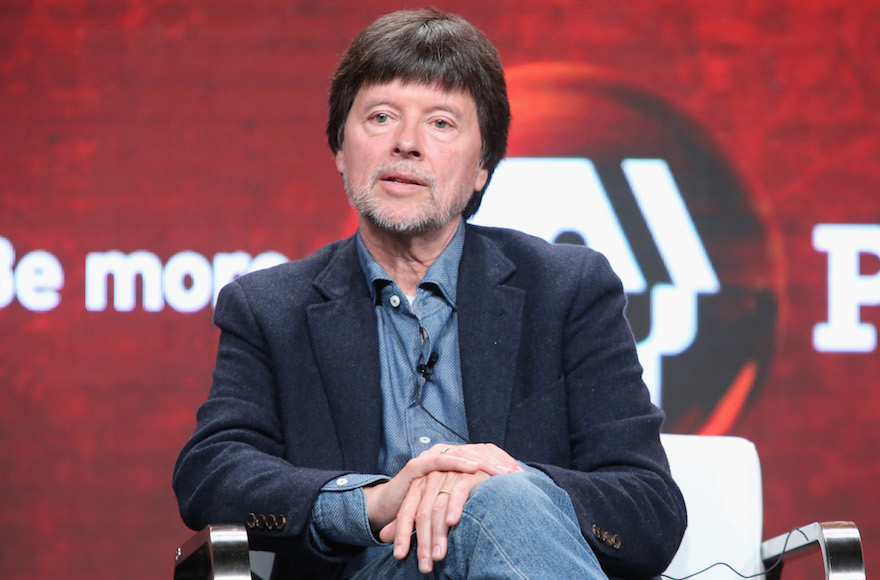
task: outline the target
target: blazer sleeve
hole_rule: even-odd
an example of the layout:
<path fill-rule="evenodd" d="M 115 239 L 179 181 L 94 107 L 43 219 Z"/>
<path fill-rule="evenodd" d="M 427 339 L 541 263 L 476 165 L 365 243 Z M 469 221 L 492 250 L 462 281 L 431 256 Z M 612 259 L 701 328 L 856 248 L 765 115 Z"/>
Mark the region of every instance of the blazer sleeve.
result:
<path fill-rule="evenodd" d="M 665 569 L 677 550 L 686 527 L 686 511 L 682 495 L 671 477 L 667 460 L 659 438 L 664 413 L 653 405 L 643 381 L 631 330 L 624 316 L 626 298 L 619 280 L 602 255 L 588 252 L 564 326 L 562 359 L 572 460 L 570 466 L 539 464 L 570 496 L 584 534 L 608 574 L 630 578 L 644 578 L 658 575 Z"/>
<path fill-rule="evenodd" d="M 198 410 L 196 431 L 180 453 L 174 469 L 173 484 L 182 518 L 190 528 L 198 530 L 208 524 L 240 523 L 249 525 L 252 541 L 259 545 L 263 540 L 270 549 L 274 542 L 282 541 L 287 549 L 321 559 L 328 558 L 311 544 L 308 531 L 312 507 L 322 485 L 343 473 L 339 471 L 299 467 L 288 461 L 285 455 L 273 359 L 260 318 L 255 315 L 245 290 L 238 282 L 225 286 L 219 295 L 214 321 L 221 331 L 212 387 L 208 398 Z"/>

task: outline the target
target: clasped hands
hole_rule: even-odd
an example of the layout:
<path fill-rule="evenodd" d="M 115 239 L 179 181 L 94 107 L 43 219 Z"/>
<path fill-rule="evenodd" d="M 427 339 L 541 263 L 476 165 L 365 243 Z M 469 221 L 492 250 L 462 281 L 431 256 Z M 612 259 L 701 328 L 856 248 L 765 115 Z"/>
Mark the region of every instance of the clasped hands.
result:
<path fill-rule="evenodd" d="M 409 461 L 400 472 L 389 481 L 364 489 L 369 520 L 373 530 L 383 542 L 393 543 L 393 556 L 398 559 L 405 559 L 410 549 L 412 533 L 416 531 L 418 565 L 422 574 L 433 570 L 433 564 L 446 556 L 448 530 L 459 522 L 464 506 L 471 492 L 478 484 L 491 476 L 522 471 L 517 461 L 494 444 L 468 444 L 459 446 L 436 445 Z"/>

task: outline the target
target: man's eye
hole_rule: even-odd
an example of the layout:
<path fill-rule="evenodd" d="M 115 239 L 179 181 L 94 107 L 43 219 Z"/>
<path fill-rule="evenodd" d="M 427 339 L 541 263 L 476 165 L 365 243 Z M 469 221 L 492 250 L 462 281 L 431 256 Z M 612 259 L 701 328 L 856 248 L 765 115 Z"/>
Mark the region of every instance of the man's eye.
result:
<path fill-rule="evenodd" d="M 386 123 L 389 119 L 389 115 L 385 113 L 376 113 L 372 118 L 375 122 L 380 123 Z"/>
<path fill-rule="evenodd" d="M 451 127 L 450 123 L 445 120 L 441 119 L 438 119 L 433 122 L 434 126 L 439 129 L 445 129 Z"/>

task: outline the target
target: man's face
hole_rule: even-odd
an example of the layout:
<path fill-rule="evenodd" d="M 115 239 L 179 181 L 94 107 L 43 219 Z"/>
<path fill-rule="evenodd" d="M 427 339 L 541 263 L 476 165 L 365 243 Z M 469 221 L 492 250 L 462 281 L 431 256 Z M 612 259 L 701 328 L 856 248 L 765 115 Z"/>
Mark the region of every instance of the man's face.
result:
<path fill-rule="evenodd" d="M 357 93 L 345 124 L 343 143 L 336 155 L 336 165 L 342 175 L 350 201 L 361 217 L 384 230 L 402 233 L 417 233 L 437 229 L 457 219 L 475 190 L 480 190 L 486 183 L 489 174 L 480 164 L 481 140 L 476 104 L 468 92 L 449 92 L 435 86 L 395 81 L 364 86 Z"/>

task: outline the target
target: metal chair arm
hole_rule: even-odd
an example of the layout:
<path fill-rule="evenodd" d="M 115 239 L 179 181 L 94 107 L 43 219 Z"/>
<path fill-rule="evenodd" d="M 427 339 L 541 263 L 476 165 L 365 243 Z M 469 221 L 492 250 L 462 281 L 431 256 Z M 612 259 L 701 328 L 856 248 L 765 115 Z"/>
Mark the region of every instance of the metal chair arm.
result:
<path fill-rule="evenodd" d="M 778 578 L 783 563 L 787 560 L 813 552 L 817 549 L 821 550 L 824 560 L 826 580 L 865 580 L 866 576 L 860 536 L 857 526 L 852 522 L 820 522 L 797 528 L 788 533 L 764 541 L 761 546 L 761 557 L 768 571 L 767 578 Z"/>
<path fill-rule="evenodd" d="M 175 558 L 174 580 L 203 580 L 207 579 L 226 580 L 251 580 L 247 529 L 242 525 L 210 525 L 194 535 L 178 548 Z"/>
<path fill-rule="evenodd" d="M 790 532 L 764 541 L 761 546 L 761 557 L 771 579 L 778 578 L 784 562 L 820 549 L 823 555 L 826 580 L 866 580 L 860 533 L 853 522 L 822 522 L 796 528 Z M 210 525 L 193 536 L 176 550 L 174 580 L 251 580 L 249 550 L 247 532 L 244 525 Z"/>

